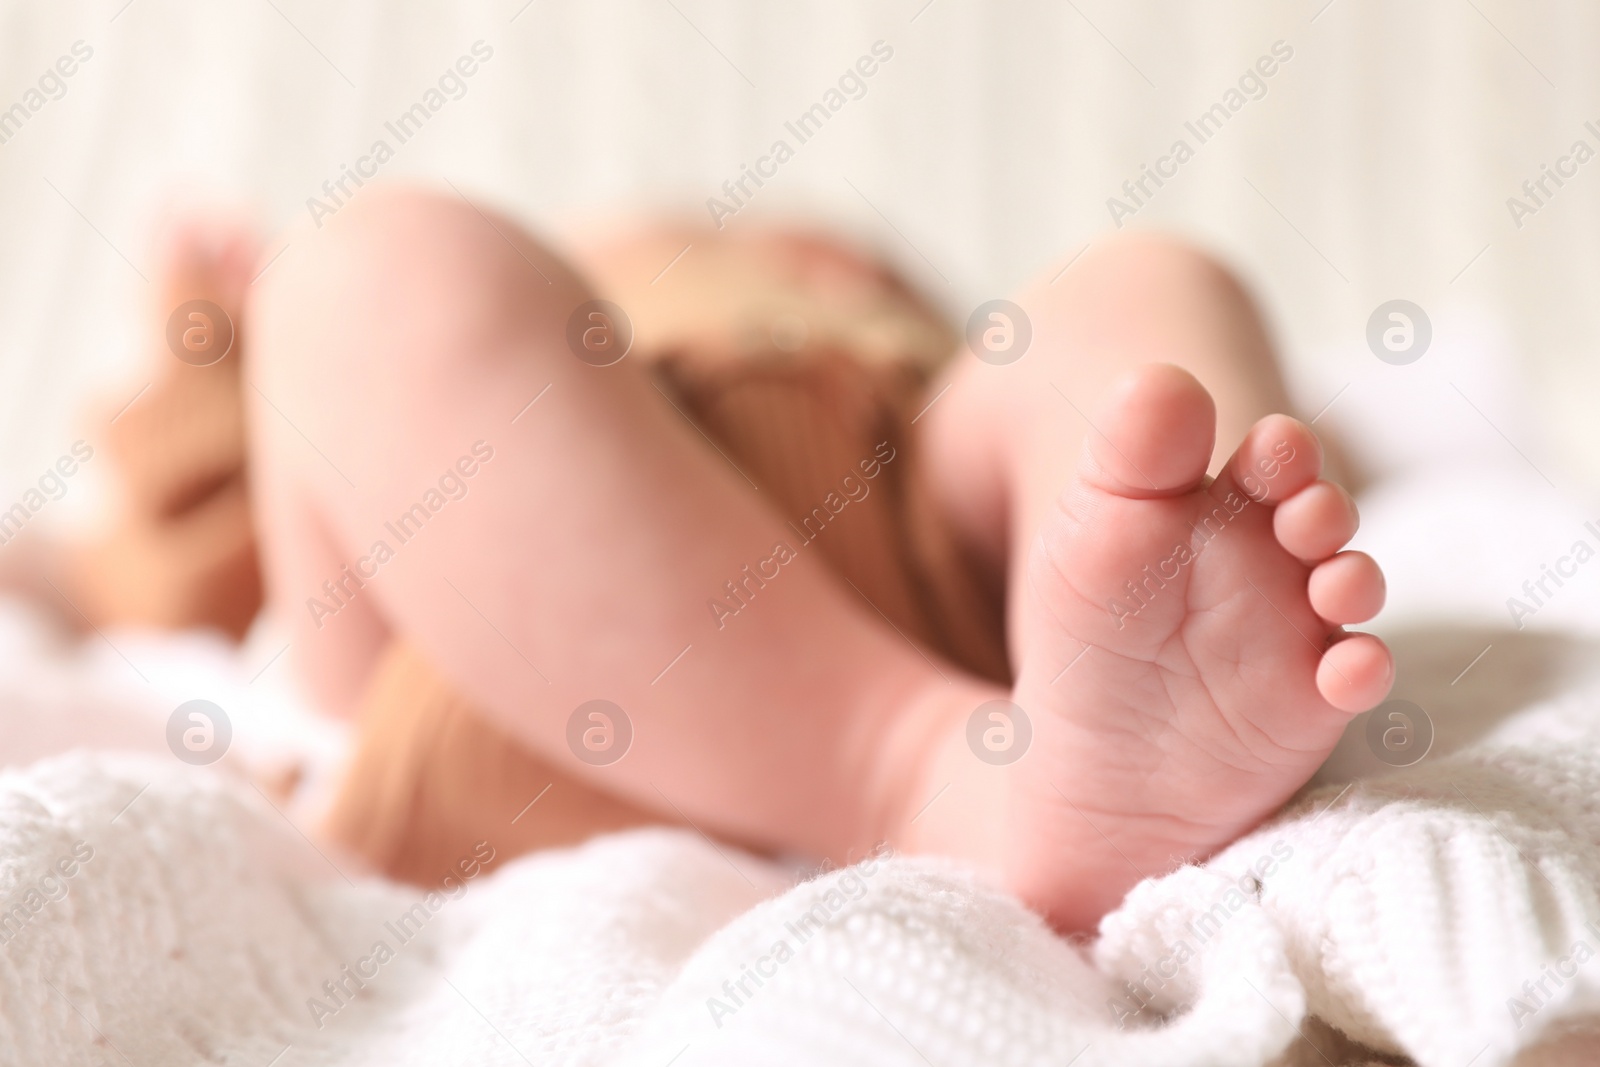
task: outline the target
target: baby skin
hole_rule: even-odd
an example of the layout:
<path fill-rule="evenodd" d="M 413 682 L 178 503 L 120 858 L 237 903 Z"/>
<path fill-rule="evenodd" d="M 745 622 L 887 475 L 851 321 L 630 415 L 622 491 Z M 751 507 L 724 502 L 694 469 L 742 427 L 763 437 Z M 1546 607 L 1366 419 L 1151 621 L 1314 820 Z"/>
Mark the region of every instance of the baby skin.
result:
<path fill-rule="evenodd" d="M 1350 495 L 1323 476 L 1324 451 L 1309 427 L 1289 417 L 1265 332 L 1243 289 L 1205 255 L 1152 236 L 1110 242 L 1016 297 L 1033 335 L 1021 359 L 995 366 L 962 349 L 932 388 L 910 444 L 945 522 L 1003 599 L 1014 686 L 973 677 L 911 643 L 852 588 L 803 551 L 735 620 L 712 618 L 704 605 L 744 566 L 793 536 L 760 491 L 699 435 L 635 359 L 600 368 L 575 357 L 566 337 L 573 310 L 598 295 L 623 305 L 646 284 L 657 303 L 716 274 L 719 252 L 709 237 L 661 275 L 683 241 L 662 240 L 664 256 L 581 254 L 589 281 L 512 222 L 449 196 L 373 187 L 319 229 L 300 232 L 240 308 L 251 434 L 252 485 L 270 593 L 293 628 L 293 653 L 310 688 L 332 711 L 349 710 L 386 641 L 403 634 L 509 735 L 593 787 L 713 837 L 846 862 L 878 845 L 961 858 L 1015 892 L 1064 932 L 1089 932 L 1138 880 L 1205 857 L 1265 819 L 1313 774 L 1352 716 L 1381 702 L 1393 680 L 1390 653 L 1375 637 L 1344 632 L 1382 607 L 1384 580 L 1370 557 L 1342 550 L 1358 525 Z M 478 441 L 493 449 L 469 488 L 329 618 L 300 608 Z M 598 697 L 624 708 L 634 733 L 626 758 L 597 767 L 568 748 L 573 709 Z M 1031 739 L 1019 758 L 996 766 L 970 744 L 969 724 L 996 700 L 1021 709 Z"/>
<path fill-rule="evenodd" d="M 1205 855 L 1249 829 L 1304 783 L 1335 744 L 1350 716 L 1383 700 L 1392 681 L 1388 650 L 1373 636 L 1341 634 L 1339 625 L 1367 621 L 1383 605 L 1383 575 L 1366 554 L 1338 551 L 1355 532 L 1356 514 L 1346 493 L 1320 478 L 1322 450 L 1308 426 L 1285 416 L 1268 416 L 1253 426 L 1214 481 L 1204 476 L 1215 432 L 1214 404 L 1199 382 L 1179 368 L 1157 364 L 1131 371 L 1106 400 L 1078 472 L 1042 525 L 1027 565 L 1028 609 L 1039 621 L 1028 629 L 1013 699 L 1037 722 L 1037 759 L 1019 764 L 1010 803 L 1013 825 L 1006 866 L 1012 886 L 1068 926 L 1085 925 L 1113 904 L 1135 879 Z M 1055 684 L 1058 663 L 1074 658 L 1069 684 Z"/>

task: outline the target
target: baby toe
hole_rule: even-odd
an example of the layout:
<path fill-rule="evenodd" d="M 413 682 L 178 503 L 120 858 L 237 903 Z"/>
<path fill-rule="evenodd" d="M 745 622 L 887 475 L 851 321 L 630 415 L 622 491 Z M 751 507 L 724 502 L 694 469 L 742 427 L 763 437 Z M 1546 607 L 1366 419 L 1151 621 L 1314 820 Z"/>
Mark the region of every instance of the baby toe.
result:
<path fill-rule="evenodd" d="M 1320 442 L 1308 426 L 1286 415 L 1270 415 L 1257 422 L 1229 461 L 1224 476 L 1240 493 L 1259 503 L 1276 504 L 1289 498 L 1316 480 L 1322 465 L 1322 450 Z"/>
<path fill-rule="evenodd" d="M 1214 401 L 1196 378 L 1180 368 L 1163 363 L 1141 366 L 1118 381 L 1101 404 L 1089 435 L 1082 473 L 1089 482 L 1106 491 L 1135 499 L 1171 496 L 1189 491 L 1202 481 L 1213 450 L 1216 420 Z"/>
<path fill-rule="evenodd" d="M 1304 561 L 1313 562 L 1327 559 L 1337 552 L 1353 537 L 1359 527 L 1359 517 L 1353 498 L 1341 486 L 1324 480 L 1317 480 L 1279 505 L 1274 514 L 1274 532 L 1281 546 L 1291 554 Z"/>
<path fill-rule="evenodd" d="M 1326 621 L 1339 625 L 1365 622 L 1377 615 L 1383 606 L 1386 594 L 1386 583 L 1380 567 L 1368 554 L 1357 551 L 1347 551 L 1334 556 L 1313 569 L 1308 581 L 1308 596 L 1312 609 Z"/>
<path fill-rule="evenodd" d="M 1369 634 L 1351 634 L 1328 648 L 1318 666 L 1316 679 L 1319 692 L 1333 707 L 1350 714 L 1362 712 L 1378 705 L 1388 694 L 1392 685 L 1394 672 L 1392 656 L 1386 645 L 1379 639 Z"/>

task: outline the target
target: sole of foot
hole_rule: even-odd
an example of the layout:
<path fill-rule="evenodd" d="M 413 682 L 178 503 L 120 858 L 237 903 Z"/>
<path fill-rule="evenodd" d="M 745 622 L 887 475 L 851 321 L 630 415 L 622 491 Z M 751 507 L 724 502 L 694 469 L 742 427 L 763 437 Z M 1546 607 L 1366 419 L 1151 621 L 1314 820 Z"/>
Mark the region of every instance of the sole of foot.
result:
<path fill-rule="evenodd" d="M 1150 364 L 1116 385 L 1097 415 L 1083 464 L 1042 527 L 1029 564 L 1029 623 L 1019 637 L 1021 666 L 1013 698 L 1033 722 L 1032 749 L 1016 766 L 1010 789 L 1005 878 L 1063 931 L 1088 931 L 1139 880 L 1204 857 L 1258 824 L 1302 786 L 1332 749 L 1351 717 L 1382 702 L 1394 678 L 1390 652 L 1376 637 L 1342 630 L 1375 616 L 1384 600 L 1384 576 L 1369 556 L 1341 550 L 1357 530 L 1357 511 L 1345 490 L 1320 478 L 1323 452 L 1310 427 L 1279 414 L 1258 421 L 1214 482 L 1205 476 L 1215 439 L 1215 406 L 1199 382 L 1177 367 Z"/>

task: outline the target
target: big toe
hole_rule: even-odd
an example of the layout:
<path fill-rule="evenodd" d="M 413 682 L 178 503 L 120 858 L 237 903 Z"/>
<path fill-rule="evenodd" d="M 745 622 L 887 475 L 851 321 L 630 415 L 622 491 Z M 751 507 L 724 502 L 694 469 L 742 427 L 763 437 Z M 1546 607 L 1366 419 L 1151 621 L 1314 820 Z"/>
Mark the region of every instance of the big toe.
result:
<path fill-rule="evenodd" d="M 1193 490 L 1203 481 L 1212 453 L 1216 432 L 1216 414 L 1214 400 L 1197 379 L 1183 369 L 1169 364 L 1148 364 L 1119 379 L 1101 405 L 1092 426 L 1082 472 L 1085 479 L 1103 490 L 1127 497 L 1146 498 L 1172 496 Z"/>

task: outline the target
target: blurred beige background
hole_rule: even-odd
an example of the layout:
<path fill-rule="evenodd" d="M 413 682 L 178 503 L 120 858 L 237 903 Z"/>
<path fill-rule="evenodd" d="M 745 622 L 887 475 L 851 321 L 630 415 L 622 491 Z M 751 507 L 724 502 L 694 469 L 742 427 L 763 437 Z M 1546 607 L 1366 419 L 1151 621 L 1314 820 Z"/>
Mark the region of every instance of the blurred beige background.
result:
<path fill-rule="evenodd" d="M 477 40 L 493 55 L 381 170 L 382 178 L 449 182 L 556 233 L 605 212 L 659 207 L 697 212 L 880 40 L 894 55 L 729 225 L 763 214 L 808 214 L 860 233 L 907 269 L 957 319 L 1114 231 L 1106 201 L 1183 136 L 1198 150 L 1129 223 L 1186 232 L 1228 256 L 1262 295 L 1277 326 L 1303 411 L 1345 435 L 1375 470 L 1429 462 L 1510 464 L 1534 491 L 1586 496 L 1600 483 L 1600 364 L 1596 360 L 1600 160 L 1585 165 L 1518 228 L 1506 201 L 1581 138 L 1598 150 L 1600 8 L 1573 0 L 1289 0 L 1247 3 L 913 0 L 877 3 L 720 0 L 476 0 L 452 4 L 386 0 L 106 0 L 71 4 L 12 2 L 0 7 L 0 110 L 16 105 L 78 41 L 93 53 L 0 147 L 0 489 L 8 500 L 85 431 L 73 419 L 90 390 L 135 396 L 153 217 L 164 197 L 243 199 L 273 228 L 308 214 L 307 200 L 367 150 Z M 1393 297 L 1419 303 L 1433 320 L 1433 349 L 1409 367 L 1384 365 L 1365 346 L 1367 316 Z M 1203 146 L 1185 129 L 1278 42 L 1294 54 Z"/>

